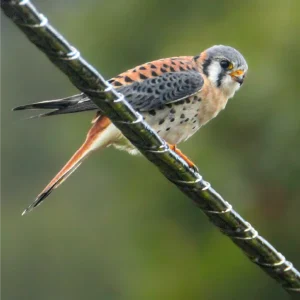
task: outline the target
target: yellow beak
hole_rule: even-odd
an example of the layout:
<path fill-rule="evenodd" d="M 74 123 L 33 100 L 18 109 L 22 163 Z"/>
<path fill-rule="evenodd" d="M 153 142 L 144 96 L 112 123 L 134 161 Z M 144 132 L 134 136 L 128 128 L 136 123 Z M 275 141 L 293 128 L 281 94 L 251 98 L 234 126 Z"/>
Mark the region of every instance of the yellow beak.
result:
<path fill-rule="evenodd" d="M 230 73 L 231 78 L 232 77 L 238 77 L 244 75 L 244 71 L 242 70 L 237 70 Z"/>
<path fill-rule="evenodd" d="M 241 86 L 243 84 L 244 78 L 245 76 L 243 75 L 245 75 L 243 70 L 238 70 L 231 72 L 230 75 L 234 81 L 238 82 Z"/>

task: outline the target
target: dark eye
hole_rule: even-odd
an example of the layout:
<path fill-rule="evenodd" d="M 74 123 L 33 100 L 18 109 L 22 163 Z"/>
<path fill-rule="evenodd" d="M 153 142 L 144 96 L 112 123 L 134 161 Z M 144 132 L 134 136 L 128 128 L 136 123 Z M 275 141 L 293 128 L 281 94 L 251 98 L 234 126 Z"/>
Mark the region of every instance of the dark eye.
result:
<path fill-rule="evenodd" d="M 233 64 L 227 60 L 221 60 L 220 63 L 221 67 L 227 70 L 232 70 L 233 68 Z"/>

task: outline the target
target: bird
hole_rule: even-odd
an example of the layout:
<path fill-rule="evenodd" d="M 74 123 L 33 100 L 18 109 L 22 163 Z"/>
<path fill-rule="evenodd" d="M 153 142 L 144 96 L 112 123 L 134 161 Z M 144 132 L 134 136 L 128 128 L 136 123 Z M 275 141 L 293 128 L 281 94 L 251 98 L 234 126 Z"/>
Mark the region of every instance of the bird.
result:
<path fill-rule="evenodd" d="M 177 148 L 177 144 L 184 142 L 209 121 L 217 116 L 225 107 L 228 101 L 242 85 L 248 70 L 247 62 L 241 53 L 233 47 L 221 45 L 215 45 L 194 56 L 179 56 L 161 59 L 145 63 L 122 73 L 108 81 L 119 93 L 123 94 L 131 106 L 142 115 L 144 119 L 170 147 L 174 151 L 192 168 L 196 168 L 195 164 Z M 44 101 L 16 107 L 14 111 L 23 110 L 42 109 L 51 110 L 32 117 L 43 117 L 96 110 L 96 115 L 92 121 L 92 125 L 82 145 L 65 165 L 36 198 L 33 203 L 24 210 L 23 215 L 31 211 L 45 200 L 53 190 L 63 183 L 81 164 L 91 154 L 97 150 L 112 146 L 118 149 L 126 151 L 134 155 L 140 153 L 123 135 L 119 129 L 106 116 L 101 114 L 98 107 L 83 93 L 66 98 Z"/>

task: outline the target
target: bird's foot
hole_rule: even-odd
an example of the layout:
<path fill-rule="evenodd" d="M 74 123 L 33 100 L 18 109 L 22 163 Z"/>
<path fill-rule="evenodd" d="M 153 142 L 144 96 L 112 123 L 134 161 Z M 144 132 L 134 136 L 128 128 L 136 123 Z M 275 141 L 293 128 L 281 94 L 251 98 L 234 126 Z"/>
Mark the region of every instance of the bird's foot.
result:
<path fill-rule="evenodd" d="M 198 172 L 199 171 L 196 165 L 185 155 L 175 146 L 177 145 L 168 144 L 171 150 L 172 150 L 186 162 L 190 168 L 191 168 L 196 172 Z"/>

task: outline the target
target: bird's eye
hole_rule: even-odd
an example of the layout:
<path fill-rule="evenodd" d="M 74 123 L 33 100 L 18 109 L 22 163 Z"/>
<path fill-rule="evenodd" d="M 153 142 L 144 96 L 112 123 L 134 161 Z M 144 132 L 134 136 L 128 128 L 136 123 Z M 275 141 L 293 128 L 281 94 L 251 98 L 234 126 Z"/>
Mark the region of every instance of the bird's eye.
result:
<path fill-rule="evenodd" d="M 229 70 L 233 69 L 233 64 L 227 60 L 221 60 L 220 63 L 221 67 L 227 70 Z"/>

